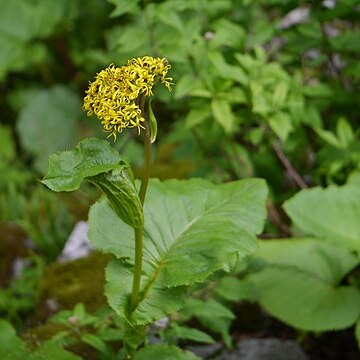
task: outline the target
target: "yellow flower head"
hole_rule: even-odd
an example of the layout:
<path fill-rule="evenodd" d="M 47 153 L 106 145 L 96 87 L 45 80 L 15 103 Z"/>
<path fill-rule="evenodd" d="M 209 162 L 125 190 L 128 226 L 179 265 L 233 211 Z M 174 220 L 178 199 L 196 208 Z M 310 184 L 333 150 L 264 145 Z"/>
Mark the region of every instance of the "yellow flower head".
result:
<path fill-rule="evenodd" d="M 109 136 L 113 135 L 115 141 L 117 134 L 127 127 L 131 128 L 136 127 L 140 134 L 140 129 L 144 128 L 143 124 L 144 120 L 140 106 L 140 97 L 152 95 L 152 88 L 155 83 L 160 81 L 171 91 L 171 78 L 166 76 L 170 66 L 165 59 L 146 56 L 141 58 L 134 58 L 128 61 L 127 66 L 115 67 L 113 64 L 98 73 L 86 92 L 83 108 L 89 116 L 94 114 L 100 119 L 105 131 L 110 132 Z"/>

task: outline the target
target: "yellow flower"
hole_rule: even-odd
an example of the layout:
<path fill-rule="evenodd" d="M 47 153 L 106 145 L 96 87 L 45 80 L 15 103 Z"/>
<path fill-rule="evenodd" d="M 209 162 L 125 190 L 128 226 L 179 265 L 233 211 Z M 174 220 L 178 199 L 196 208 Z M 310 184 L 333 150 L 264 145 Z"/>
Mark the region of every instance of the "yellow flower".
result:
<path fill-rule="evenodd" d="M 83 108 L 89 116 L 94 114 L 100 119 L 105 131 L 110 132 L 110 136 L 114 136 L 115 141 L 118 133 L 122 132 L 126 128 L 137 128 L 139 133 L 145 121 L 140 106 L 140 101 L 143 96 L 152 96 L 152 86 L 159 81 L 171 91 L 171 83 L 172 79 L 166 76 L 170 66 L 165 59 L 144 56 L 144 57 L 131 59 L 126 66 L 116 67 L 112 64 L 108 67 L 97 74 L 94 81 L 90 84 L 85 96 Z"/>

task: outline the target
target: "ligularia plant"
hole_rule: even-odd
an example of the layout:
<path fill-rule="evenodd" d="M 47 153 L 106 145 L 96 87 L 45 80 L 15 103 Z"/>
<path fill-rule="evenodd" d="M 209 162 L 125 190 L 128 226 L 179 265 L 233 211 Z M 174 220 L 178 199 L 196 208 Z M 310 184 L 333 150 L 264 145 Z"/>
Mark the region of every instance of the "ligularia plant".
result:
<path fill-rule="evenodd" d="M 256 234 L 262 231 L 265 214 L 266 185 L 262 179 L 246 179 L 219 185 L 215 185 L 203 179 L 175 180 L 160 181 L 156 179 L 149 180 L 151 165 L 151 147 L 156 138 L 157 123 L 150 105 L 153 85 L 161 83 L 171 90 L 172 79 L 167 76 L 170 66 L 165 59 L 146 56 L 129 60 L 126 66 L 118 67 L 111 65 L 98 73 L 86 92 L 83 109 L 90 115 L 95 114 L 100 120 L 105 131 L 116 140 L 118 134 L 127 128 L 135 128 L 144 141 L 144 167 L 141 183 L 135 182 L 129 163 L 106 141 L 93 138 L 82 140 L 72 151 L 56 153 L 50 156 L 48 172 L 42 182 L 54 191 L 72 191 L 78 189 L 82 181 L 87 180 L 99 187 L 105 196 L 92 206 L 89 215 L 89 239 L 98 250 L 116 255 L 106 268 L 106 280 L 105 291 L 109 304 L 123 320 L 123 346 L 117 358 L 147 359 L 154 356 L 158 359 L 196 359 L 195 355 L 181 350 L 173 345 L 146 345 L 146 335 L 150 324 L 180 309 L 193 284 L 205 281 L 209 275 L 219 270 L 229 271 L 236 262 L 256 249 Z"/>

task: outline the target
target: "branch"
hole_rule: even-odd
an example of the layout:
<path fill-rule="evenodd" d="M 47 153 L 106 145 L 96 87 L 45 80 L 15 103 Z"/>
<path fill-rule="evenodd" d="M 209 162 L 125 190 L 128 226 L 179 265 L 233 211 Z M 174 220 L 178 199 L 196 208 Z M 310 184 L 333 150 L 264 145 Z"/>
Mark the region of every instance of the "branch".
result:
<path fill-rule="evenodd" d="M 283 150 L 279 141 L 276 141 L 272 146 L 277 156 L 287 171 L 288 173 L 297 185 L 302 189 L 308 188 L 308 186 L 303 179 L 295 169 L 283 151 Z"/>

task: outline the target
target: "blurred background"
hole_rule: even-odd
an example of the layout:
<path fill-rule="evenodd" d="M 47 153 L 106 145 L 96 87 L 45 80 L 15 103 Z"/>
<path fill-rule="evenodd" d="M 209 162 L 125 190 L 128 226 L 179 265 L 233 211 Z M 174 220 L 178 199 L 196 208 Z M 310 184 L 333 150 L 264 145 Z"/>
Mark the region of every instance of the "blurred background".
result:
<path fill-rule="evenodd" d="M 0 286 L 0 315 L 22 329 L 44 322 L 51 311 L 51 304 L 43 305 L 50 298 L 52 278 L 44 278 L 44 269 L 53 274 L 57 272 L 55 262 L 78 221 L 86 220 L 89 207 L 100 195 L 94 187 L 87 186 L 71 194 L 53 194 L 37 181 L 46 173 L 49 154 L 61 150 L 70 150 L 81 139 L 93 136 L 106 139 L 99 120 L 87 117 L 81 108 L 86 88 L 97 72 L 111 64 L 122 67 L 130 58 L 147 55 L 165 57 L 172 66 L 169 74 L 175 83 L 171 94 L 162 86 L 156 87 L 153 105 L 159 126 L 152 177 L 167 178 L 203 177 L 218 183 L 249 177 L 266 178 L 270 191 L 268 206 L 269 216 L 263 238 L 292 236 L 290 222 L 281 207 L 282 203 L 300 190 L 315 186 L 344 185 L 351 179 L 360 179 L 360 100 L 360 0 L 293 1 L 289 0 L 160 0 L 156 1 L 138 0 L 0 0 Z M 128 159 L 138 175 L 142 164 L 141 138 L 134 132 L 126 130 L 113 145 Z M 72 308 L 77 302 L 65 300 L 59 308 Z M 99 275 L 105 261 L 99 260 Z"/>

